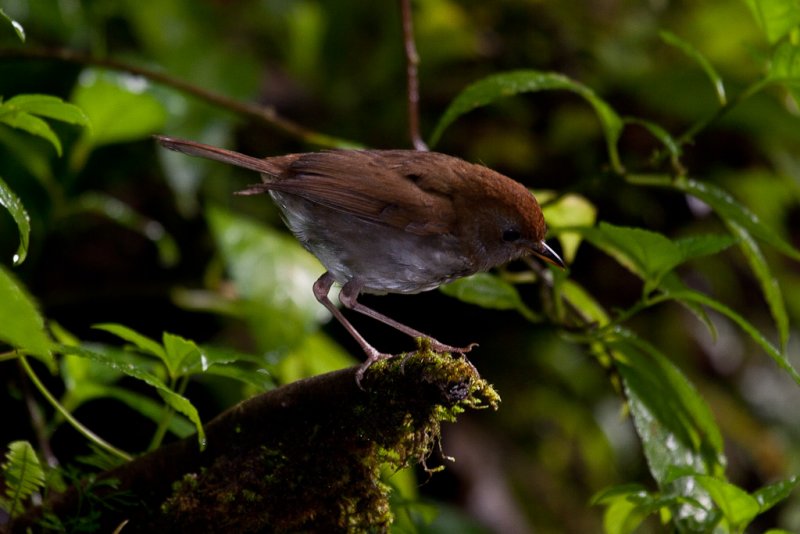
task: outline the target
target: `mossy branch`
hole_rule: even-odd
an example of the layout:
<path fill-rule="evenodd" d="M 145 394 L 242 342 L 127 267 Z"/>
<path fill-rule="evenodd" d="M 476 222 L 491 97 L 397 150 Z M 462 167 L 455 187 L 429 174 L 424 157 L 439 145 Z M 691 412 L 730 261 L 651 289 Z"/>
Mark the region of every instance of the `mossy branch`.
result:
<path fill-rule="evenodd" d="M 208 447 L 201 452 L 194 437 L 172 443 L 102 475 L 100 479 L 119 481 L 109 492 L 129 492 L 136 507 L 104 510 L 100 531 L 110 531 L 127 519 L 125 532 L 198 532 L 309 531 L 322 532 L 387 530 L 392 518 L 388 503 L 389 488 L 380 481 L 380 467 L 387 464 L 395 470 L 425 460 L 439 440 L 441 421 L 450 421 L 467 408 L 496 407 L 500 398 L 466 360 L 433 353 L 424 347 L 408 356 L 381 361 L 369 368 L 359 388 L 355 381 L 355 367 L 295 382 L 240 403 L 205 425 Z M 45 503 L 44 510 L 58 515 L 75 514 L 80 504 L 80 492 L 75 487 Z M 20 533 L 40 516 L 41 509 L 14 525 Z"/>

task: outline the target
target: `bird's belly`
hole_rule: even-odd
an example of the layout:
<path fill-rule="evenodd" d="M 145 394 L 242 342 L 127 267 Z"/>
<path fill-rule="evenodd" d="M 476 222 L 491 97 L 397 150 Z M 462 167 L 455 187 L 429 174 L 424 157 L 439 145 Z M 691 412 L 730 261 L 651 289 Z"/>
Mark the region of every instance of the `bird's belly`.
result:
<path fill-rule="evenodd" d="M 362 293 L 415 293 L 431 290 L 446 282 L 473 273 L 456 237 L 448 234 L 439 234 L 422 236 L 340 212 L 288 195 L 272 193 L 283 213 L 285 222 L 304 247 L 317 257 L 338 283 L 343 284 L 355 278 L 362 284 Z"/>

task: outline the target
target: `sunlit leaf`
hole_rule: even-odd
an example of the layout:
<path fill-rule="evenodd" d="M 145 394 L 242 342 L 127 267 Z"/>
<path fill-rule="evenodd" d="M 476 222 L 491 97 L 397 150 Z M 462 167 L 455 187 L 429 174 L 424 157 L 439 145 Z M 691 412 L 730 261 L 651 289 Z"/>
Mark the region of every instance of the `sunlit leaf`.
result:
<path fill-rule="evenodd" d="M 796 488 L 800 482 L 800 477 L 794 476 L 789 479 L 777 482 L 761 488 L 752 494 L 758 502 L 762 513 L 766 511 L 787 498 Z"/>
<path fill-rule="evenodd" d="M 174 379 L 182 375 L 187 373 L 187 370 L 192 368 L 205 370 L 208 366 L 207 360 L 199 347 L 192 341 L 164 331 L 162 338 L 165 356 L 164 361 L 170 376 Z"/>
<path fill-rule="evenodd" d="M 564 231 L 559 231 L 559 227 L 582 226 L 593 226 L 596 220 L 596 207 L 585 197 L 575 194 L 568 194 L 551 201 L 556 193 L 548 191 L 536 191 L 536 197 L 542 205 L 543 214 L 551 231 L 556 234 L 561 244 L 562 252 L 562 257 L 568 265 L 573 262 L 582 238 L 579 233 Z"/>
<path fill-rule="evenodd" d="M 20 41 L 25 42 L 25 38 L 26 38 L 24 29 L 21 24 L 7 15 L 1 7 L 0 9 L 0 18 L 5 20 L 12 26 Z"/>
<path fill-rule="evenodd" d="M 23 262 L 27 255 L 29 245 L 30 227 L 30 222 L 29 217 L 22 203 L 15 193 L 11 190 L 5 182 L 0 177 L 0 205 L 6 208 L 14 220 L 17 226 L 19 235 L 20 243 L 16 252 L 13 258 L 13 263 L 17 265 Z"/>
<path fill-rule="evenodd" d="M 698 475 L 693 477 L 709 494 L 721 511 L 733 531 L 740 532 L 757 516 L 760 510 L 758 501 L 742 489 L 722 479 L 705 475 Z"/>
<path fill-rule="evenodd" d="M 800 5 L 796 2 L 792 0 L 746 0 L 758 24 L 766 35 L 770 43 L 774 43 L 781 39 L 793 28 L 800 24 Z"/>
<path fill-rule="evenodd" d="M 22 94 L 13 97 L 7 100 L 4 105 L 19 109 L 30 114 L 82 126 L 90 126 L 89 119 L 82 109 L 73 104 L 65 102 L 60 98 L 52 95 L 42 94 Z"/>
<path fill-rule="evenodd" d="M 691 44 L 679 37 L 673 33 L 666 31 L 662 31 L 658 33 L 663 41 L 679 49 L 699 64 L 704 71 L 711 82 L 716 93 L 719 104 L 724 106 L 726 103 L 726 94 L 723 81 L 721 77 L 714 68 L 710 61 Z"/>
<path fill-rule="evenodd" d="M 54 364 L 51 352 L 51 341 L 45 330 L 44 319 L 40 314 L 34 301 L 8 271 L 0 265 L 0 341 L 7 343 L 13 347 L 38 358 L 52 368 Z"/>
<path fill-rule="evenodd" d="M 329 315 L 313 295 L 312 286 L 316 279 L 324 272 L 324 268 L 292 236 L 218 208 L 210 208 L 207 215 L 211 230 L 229 273 L 243 302 L 243 309 L 259 348 L 263 351 L 290 349 L 317 327 L 320 321 Z"/>
<path fill-rule="evenodd" d="M 166 117 L 166 113 L 159 101 L 146 92 L 147 82 L 142 78 L 126 74 L 119 74 L 89 69 L 82 73 L 77 86 L 72 96 L 72 101 L 86 113 L 92 127 L 86 134 L 90 144 L 94 146 L 130 141 L 144 138 L 162 129 Z"/>
<path fill-rule="evenodd" d="M 530 70 L 520 70 L 495 74 L 482 79 L 468 86 L 454 98 L 440 119 L 430 139 L 429 146 L 435 146 L 445 129 L 460 116 L 474 109 L 486 106 L 499 99 L 523 93 L 547 90 L 565 90 L 573 92 L 584 98 L 594 109 L 602 126 L 606 138 L 609 157 L 612 167 L 621 172 L 622 167 L 617 150 L 617 143 L 623 127 L 622 121 L 613 109 L 590 88 L 559 73 Z"/>
<path fill-rule="evenodd" d="M 695 472 L 716 475 L 721 474 L 725 463 L 722 437 L 709 408 L 686 377 L 662 354 L 653 346 L 624 329 L 615 329 L 614 335 L 602 341 L 616 354 L 614 363 L 621 375 L 634 423 L 643 445 L 651 472 L 661 487 L 671 482 L 670 469 L 676 466 L 683 466 Z"/>
<path fill-rule="evenodd" d="M 55 149 L 60 157 L 62 153 L 62 146 L 58 137 L 46 121 L 29 113 L 8 107 L 4 104 L 0 104 L 0 122 L 16 129 L 22 130 L 30 134 L 47 140 Z"/>
<path fill-rule="evenodd" d="M 529 319 L 535 319 L 535 315 L 522 301 L 517 290 L 513 285 L 497 276 L 489 273 L 478 273 L 441 286 L 441 291 L 447 295 L 454 297 L 462 301 L 489 309 L 504 310 L 516 310 Z"/>

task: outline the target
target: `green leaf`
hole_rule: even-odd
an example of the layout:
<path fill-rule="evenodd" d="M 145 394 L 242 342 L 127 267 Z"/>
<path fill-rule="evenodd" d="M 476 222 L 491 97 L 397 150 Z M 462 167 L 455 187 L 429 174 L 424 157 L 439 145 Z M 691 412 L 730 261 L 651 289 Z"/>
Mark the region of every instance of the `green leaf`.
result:
<path fill-rule="evenodd" d="M 305 338 L 302 343 L 293 348 L 278 364 L 274 370 L 282 383 L 287 383 L 311 376 L 317 375 L 349 367 L 356 363 L 353 357 L 327 336 L 321 332 L 317 332 Z"/>
<path fill-rule="evenodd" d="M 680 247 L 661 234 L 639 228 L 621 227 L 602 222 L 596 228 L 581 228 L 577 229 L 593 244 L 616 259 L 619 263 L 641 278 L 645 281 L 645 293 L 649 293 L 657 287 L 662 277 L 682 262 L 684 258 Z"/>
<path fill-rule="evenodd" d="M 615 354 L 614 363 L 623 379 L 623 385 L 637 432 L 640 436 L 651 473 L 663 491 L 672 490 L 670 471 L 676 466 L 688 468 L 695 472 L 716 475 L 722 474 L 725 464 L 722 435 L 714 420 L 709 408 L 686 377 L 662 354 L 654 347 L 625 329 L 616 328 L 610 336 L 602 340 Z M 692 496 L 691 491 L 687 487 L 677 489 L 681 494 Z"/>
<path fill-rule="evenodd" d="M 800 252 L 763 223 L 760 218 L 732 197 L 729 193 L 715 185 L 705 182 L 701 182 L 684 177 L 677 179 L 664 176 L 644 176 L 630 175 L 625 178 L 632 184 L 672 188 L 691 195 L 707 204 L 725 221 L 732 221 L 740 225 L 751 234 L 757 238 L 769 244 L 784 254 L 800 262 Z"/>
<path fill-rule="evenodd" d="M 4 104 L 0 104 L 0 123 L 4 123 L 13 128 L 22 130 L 32 135 L 40 137 L 48 141 L 56 150 L 58 156 L 62 156 L 62 148 L 60 140 L 46 121 L 29 113 L 11 108 L 9 108 Z"/>
<path fill-rule="evenodd" d="M 65 102 L 60 98 L 55 96 L 43 94 L 21 94 L 13 97 L 7 100 L 4 105 L 15 108 L 31 114 L 77 125 L 84 126 L 90 126 L 89 119 L 82 109 L 75 105 Z"/>
<path fill-rule="evenodd" d="M 211 207 L 207 215 L 212 234 L 243 304 L 246 318 L 261 351 L 286 350 L 300 343 L 307 334 L 317 328 L 320 321 L 329 316 L 313 295 L 312 286 L 324 269 L 293 237 L 221 209 Z"/>
<path fill-rule="evenodd" d="M 794 368 L 789 361 L 787 356 L 775 347 L 763 336 L 759 330 L 732 309 L 717 301 L 701 293 L 688 289 L 681 291 L 665 291 L 665 295 L 671 298 L 679 300 L 684 300 L 698 303 L 713 309 L 726 316 L 732 320 L 760 346 L 764 349 L 767 354 L 800 385 L 800 375 Z"/>
<path fill-rule="evenodd" d="M 780 481 L 764 487 L 754 492 L 753 495 L 758 502 L 762 513 L 768 510 L 780 502 L 786 499 L 794 490 L 800 482 L 800 477 L 795 476 L 786 480 Z"/>
<path fill-rule="evenodd" d="M 206 439 L 203 427 L 197 410 L 188 399 L 171 390 L 160 378 L 139 366 L 134 365 L 130 360 L 113 352 L 102 352 L 82 346 L 59 345 L 59 352 L 68 355 L 74 355 L 93 360 L 141 381 L 155 388 L 157 392 L 168 405 L 185 416 L 195 425 L 201 449 L 205 448 Z M 160 346 L 153 341 L 125 327 L 115 324 L 102 324 L 94 327 L 110 332 L 136 344 L 141 349 L 150 352 L 153 344 L 164 353 Z"/>
<path fill-rule="evenodd" d="M 622 120 L 608 104 L 596 95 L 592 89 L 559 73 L 545 72 L 533 70 L 519 70 L 492 75 L 473 83 L 464 89 L 451 103 L 440 119 L 430 139 L 429 145 L 434 146 L 439 140 L 444 130 L 459 117 L 472 110 L 489 105 L 499 99 L 523 93 L 557 89 L 571 91 L 583 97 L 594 109 L 602 126 L 606 139 L 609 156 L 612 167 L 621 173 L 622 169 L 616 145 L 623 128 Z"/>
<path fill-rule="evenodd" d="M 7 15 L 1 7 L 0 10 L 0 18 L 5 20 L 10 23 L 21 42 L 25 42 L 25 38 L 26 38 L 24 29 L 21 24 Z"/>
<path fill-rule="evenodd" d="M 671 32 L 666 31 L 662 31 L 658 33 L 664 42 L 678 48 L 688 56 L 696 61 L 705 72 L 714 87 L 719 104 L 722 106 L 726 105 L 726 95 L 723 80 L 706 57 L 702 54 L 691 44 Z"/>
<path fill-rule="evenodd" d="M 800 23 L 800 4 L 792 0 L 746 0 L 759 26 L 764 32 L 769 42 L 774 44 L 781 39 Z"/>
<path fill-rule="evenodd" d="M 188 369 L 200 367 L 203 371 L 207 369 L 209 365 L 205 356 L 198 346 L 192 341 L 183 338 L 174 334 L 164 332 L 162 338 L 165 356 L 164 361 L 171 379 L 175 379 L 187 373 Z"/>
<path fill-rule="evenodd" d="M 53 369 L 54 363 L 51 352 L 52 343 L 45 329 L 44 320 L 38 311 L 35 303 L 22 287 L 4 267 L 0 266 L 0 341 L 7 343 L 20 350 L 36 357 Z"/>
<path fill-rule="evenodd" d="M 738 532 L 743 532 L 745 527 L 757 516 L 760 510 L 758 501 L 742 489 L 722 479 L 706 475 L 697 475 L 693 477 L 709 494 L 721 511 L 733 531 Z"/>
<path fill-rule="evenodd" d="M 594 323 L 598 326 L 603 326 L 609 323 L 609 318 L 606 311 L 594 297 L 581 286 L 571 279 L 565 279 L 559 286 L 561 296 L 574 308 L 580 312 L 583 318 L 590 323 Z"/>
<path fill-rule="evenodd" d="M 17 225 L 20 241 L 18 248 L 13 258 L 14 265 L 18 265 L 22 263 L 26 257 L 29 245 L 30 227 L 30 222 L 29 217 L 25 209 L 17 195 L 11 190 L 2 178 L 0 178 L 0 204 L 8 210 Z"/>
<path fill-rule="evenodd" d="M 131 343 L 142 351 L 157 357 L 163 361 L 166 361 L 167 357 L 163 347 L 159 343 L 148 337 L 138 333 L 132 329 L 122 325 L 114 323 L 102 323 L 93 325 L 93 328 L 111 333 L 120 338 Z"/>
<path fill-rule="evenodd" d="M 582 238 L 579 233 L 566 231 L 562 232 L 558 228 L 573 226 L 591 226 L 595 224 L 597 211 L 595 206 L 583 196 L 575 194 L 567 194 L 559 197 L 554 201 L 550 201 L 556 194 L 550 191 L 536 191 L 536 197 L 542 205 L 542 211 L 550 229 L 560 240 L 564 260 L 568 265 L 573 262 Z"/>
<path fill-rule="evenodd" d="M 737 239 L 729 235 L 723 234 L 702 234 L 678 239 L 673 242 L 680 250 L 683 262 L 688 261 L 699 257 L 713 255 L 722 251 L 728 248 L 737 242 Z"/>
<path fill-rule="evenodd" d="M 7 500 L 1 503 L 13 519 L 26 511 L 22 503 L 45 486 L 45 473 L 31 444 L 26 441 L 14 441 L 9 444 L 6 454 L 6 461 L 2 466 L 2 470 Z"/>
<path fill-rule="evenodd" d="M 761 287 L 762 292 L 767 302 L 772 316 L 775 321 L 778 331 L 782 353 L 786 351 L 789 335 L 789 320 L 784 301 L 782 292 L 777 280 L 772 274 L 768 264 L 755 240 L 743 227 L 732 221 L 728 221 L 727 225 L 733 234 L 739 238 L 740 247 Z"/>
<path fill-rule="evenodd" d="M 441 291 L 445 294 L 456 298 L 462 301 L 489 309 L 504 310 L 516 310 L 530 320 L 535 320 L 535 315 L 522 301 L 517 290 L 513 285 L 497 276 L 489 273 L 478 273 L 441 286 Z"/>
<path fill-rule="evenodd" d="M 768 77 L 770 82 L 779 83 L 787 86 L 794 98 L 796 102 L 800 102 L 800 44 L 792 40 L 785 40 L 778 45 L 774 50 L 769 66 Z"/>
<path fill-rule="evenodd" d="M 147 82 L 142 78 L 126 74 L 121 74 L 89 69 L 81 74 L 78 85 L 72 96 L 72 101 L 85 112 L 92 127 L 90 134 L 87 130 L 84 140 L 92 146 L 131 141 L 145 138 L 162 129 L 166 117 L 166 113 L 159 101 L 146 92 Z"/>

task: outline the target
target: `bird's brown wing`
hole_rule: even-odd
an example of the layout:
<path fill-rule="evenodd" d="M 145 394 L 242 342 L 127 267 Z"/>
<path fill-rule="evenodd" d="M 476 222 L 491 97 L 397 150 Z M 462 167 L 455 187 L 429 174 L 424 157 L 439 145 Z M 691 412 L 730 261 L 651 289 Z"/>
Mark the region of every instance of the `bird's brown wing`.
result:
<path fill-rule="evenodd" d="M 263 184 L 263 188 L 303 197 L 312 202 L 371 221 L 387 225 L 420 235 L 451 233 L 455 222 L 455 213 L 451 197 L 452 184 L 444 177 L 451 169 L 446 163 L 459 160 L 441 154 L 416 152 L 407 150 L 349 150 L 345 151 L 328 151 L 304 154 L 292 162 L 280 178 Z"/>

